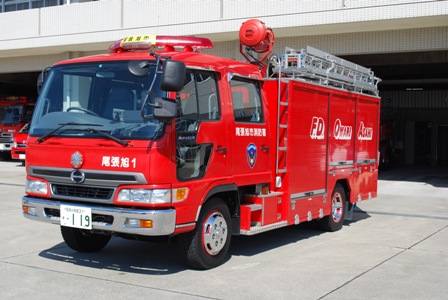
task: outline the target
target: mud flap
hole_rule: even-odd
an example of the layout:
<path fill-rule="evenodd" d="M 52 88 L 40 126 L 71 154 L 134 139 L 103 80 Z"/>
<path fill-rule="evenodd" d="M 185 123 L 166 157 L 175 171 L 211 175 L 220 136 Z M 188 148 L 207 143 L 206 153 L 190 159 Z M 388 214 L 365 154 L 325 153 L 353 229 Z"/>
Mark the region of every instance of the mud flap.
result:
<path fill-rule="evenodd" d="M 353 219 L 353 213 L 355 206 L 356 208 L 356 203 L 354 204 L 352 204 L 347 201 L 347 204 L 349 205 L 345 205 L 345 215 L 344 220 L 347 221 L 352 221 Z"/>

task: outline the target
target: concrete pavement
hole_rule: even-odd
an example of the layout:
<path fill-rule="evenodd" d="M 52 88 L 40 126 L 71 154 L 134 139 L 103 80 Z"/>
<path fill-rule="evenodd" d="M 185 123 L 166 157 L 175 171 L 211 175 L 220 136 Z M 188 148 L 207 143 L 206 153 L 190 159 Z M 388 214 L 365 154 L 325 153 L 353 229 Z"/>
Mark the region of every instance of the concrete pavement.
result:
<path fill-rule="evenodd" d="M 392 169 L 380 175 L 379 198 L 359 204 L 353 220 L 347 223 L 342 230 L 334 233 L 326 233 L 310 229 L 302 225 L 284 228 L 258 235 L 233 237 L 228 261 L 220 267 L 206 271 L 189 270 L 182 264 L 176 244 L 138 242 L 114 238 L 102 252 L 90 254 L 76 253 L 66 246 L 61 237 L 58 226 L 30 221 L 22 217 L 20 200 L 24 190 L 25 168 L 15 161 L 0 161 L 0 200 L 3 207 L 0 213 L 2 228 L 0 232 L 0 291 L 3 299 L 129 299 L 133 298 L 160 299 L 386 299 L 448 299 L 448 170 L 408 168 Z"/>

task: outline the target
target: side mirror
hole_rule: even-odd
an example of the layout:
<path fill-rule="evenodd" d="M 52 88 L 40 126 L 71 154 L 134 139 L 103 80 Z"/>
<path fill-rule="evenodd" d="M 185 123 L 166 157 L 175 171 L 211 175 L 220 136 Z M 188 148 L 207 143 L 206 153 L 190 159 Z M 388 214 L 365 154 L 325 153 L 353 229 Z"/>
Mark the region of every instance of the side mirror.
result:
<path fill-rule="evenodd" d="M 161 85 L 161 89 L 165 91 L 180 91 L 184 87 L 185 81 L 186 70 L 186 66 L 183 62 L 171 60 L 164 60 L 162 68 L 163 68 L 162 80 Z"/>
<path fill-rule="evenodd" d="M 167 121 L 171 120 L 175 118 L 177 113 L 177 105 L 175 100 L 170 99 L 157 97 L 154 102 L 154 110 L 153 114 L 156 119 L 163 121 Z"/>
<path fill-rule="evenodd" d="M 37 93 L 39 94 L 41 90 L 46 78 L 48 74 L 51 69 L 51 67 L 47 67 L 42 70 L 42 71 L 39 75 L 37 81 Z"/>

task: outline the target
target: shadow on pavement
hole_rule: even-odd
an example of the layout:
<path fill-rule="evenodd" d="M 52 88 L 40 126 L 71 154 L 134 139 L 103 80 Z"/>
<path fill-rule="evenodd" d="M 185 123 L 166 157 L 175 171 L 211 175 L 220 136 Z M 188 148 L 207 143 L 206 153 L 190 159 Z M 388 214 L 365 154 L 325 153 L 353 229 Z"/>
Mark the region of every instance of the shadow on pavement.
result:
<path fill-rule="evenodd" d="M 122 273 L 130 273 L 152 275 L 167 275 L 184 271 L 188 268 L 180 257 L 179 249 L 177 243 L 167 242 L 163 242 L 159 243 L 128 240 L 120 238 L 114 237 L 102 251 L 93 253 L 83 253 L 77 252 L 71 249 L 64 243 L 60 243 L 49 249 L 44 250 L 39 253 L 39 256 L 47 259 L 89 268 L 110 270 Z M 284 246 L 288 244 L 299 243 L 304 240 L 324 234 L 333 234 L 330 232 L 324 232 L 318 229 L 315 222 L 306 222 L 295 226 L 289 226 L 252 236 L 232 236 L 228 259 L 232 256 L 252 256 Z M 363 220 L 369 217 L 368 213 L 356 208 L 353 215 L 353 220 L 345 221 L 343 229 L 353 223 Z"/>
<path fill-rule="evenodd" d="M 90 268 L 109 270 L 115 271 L 121 273 L 130 273 L 150 275 L 167 275 L 183 271 L 187 268 L 179 256 L 177 245 L 170 243 L 154 243 L 138 241 L 131 241 L 119 238 L 112 238 L 108 245 L 101 251 L 93 253 L 83 253 L 77 252 L 69 248 L 65 243 L 61 243 L 39 253 L 39 256 L 48 259 L 69 264 Z"/>

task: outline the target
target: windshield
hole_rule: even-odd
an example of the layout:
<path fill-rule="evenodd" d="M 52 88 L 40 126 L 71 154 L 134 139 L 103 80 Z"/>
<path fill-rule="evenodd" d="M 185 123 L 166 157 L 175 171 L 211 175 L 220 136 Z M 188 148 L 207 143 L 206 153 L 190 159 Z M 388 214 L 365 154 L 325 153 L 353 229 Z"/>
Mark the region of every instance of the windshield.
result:
<path fill-rule="evenodd" d="M 17 124 L 21 122 L 22 117 L 22 113 L 23 107 L 21 106 L 8 106 L 6 107 L 0 107 L 0 124 L 9 124 L 7 125 Z"/>
<path fill-rule="evenodd" d="M 64 65 L 53 67 L 49 73 L 39 97 L 34 114 L 30 132 L 30 136 L 38 136 L 44 140 L 52 136 L 101 138 L 112 137 L 119 139 L 155 139 L 160 137 L 163 132 L 163 123 L 151 118 L 143 118 L 141 113 L 142 107 L 155 74 L 155 66 L 143 61 L 141 69 L 145 68 L 149 71 L 147 75 L 139 76 L 131 74 L 128 67 L 128 61 L 115 61 Z M 157 78 L 152 89 L 150 97 L 166 97 L 166 92 L 160 91 L 160 84 Z M 145 104 L 144 116 L 152 116 L 152 106 Z"/>

